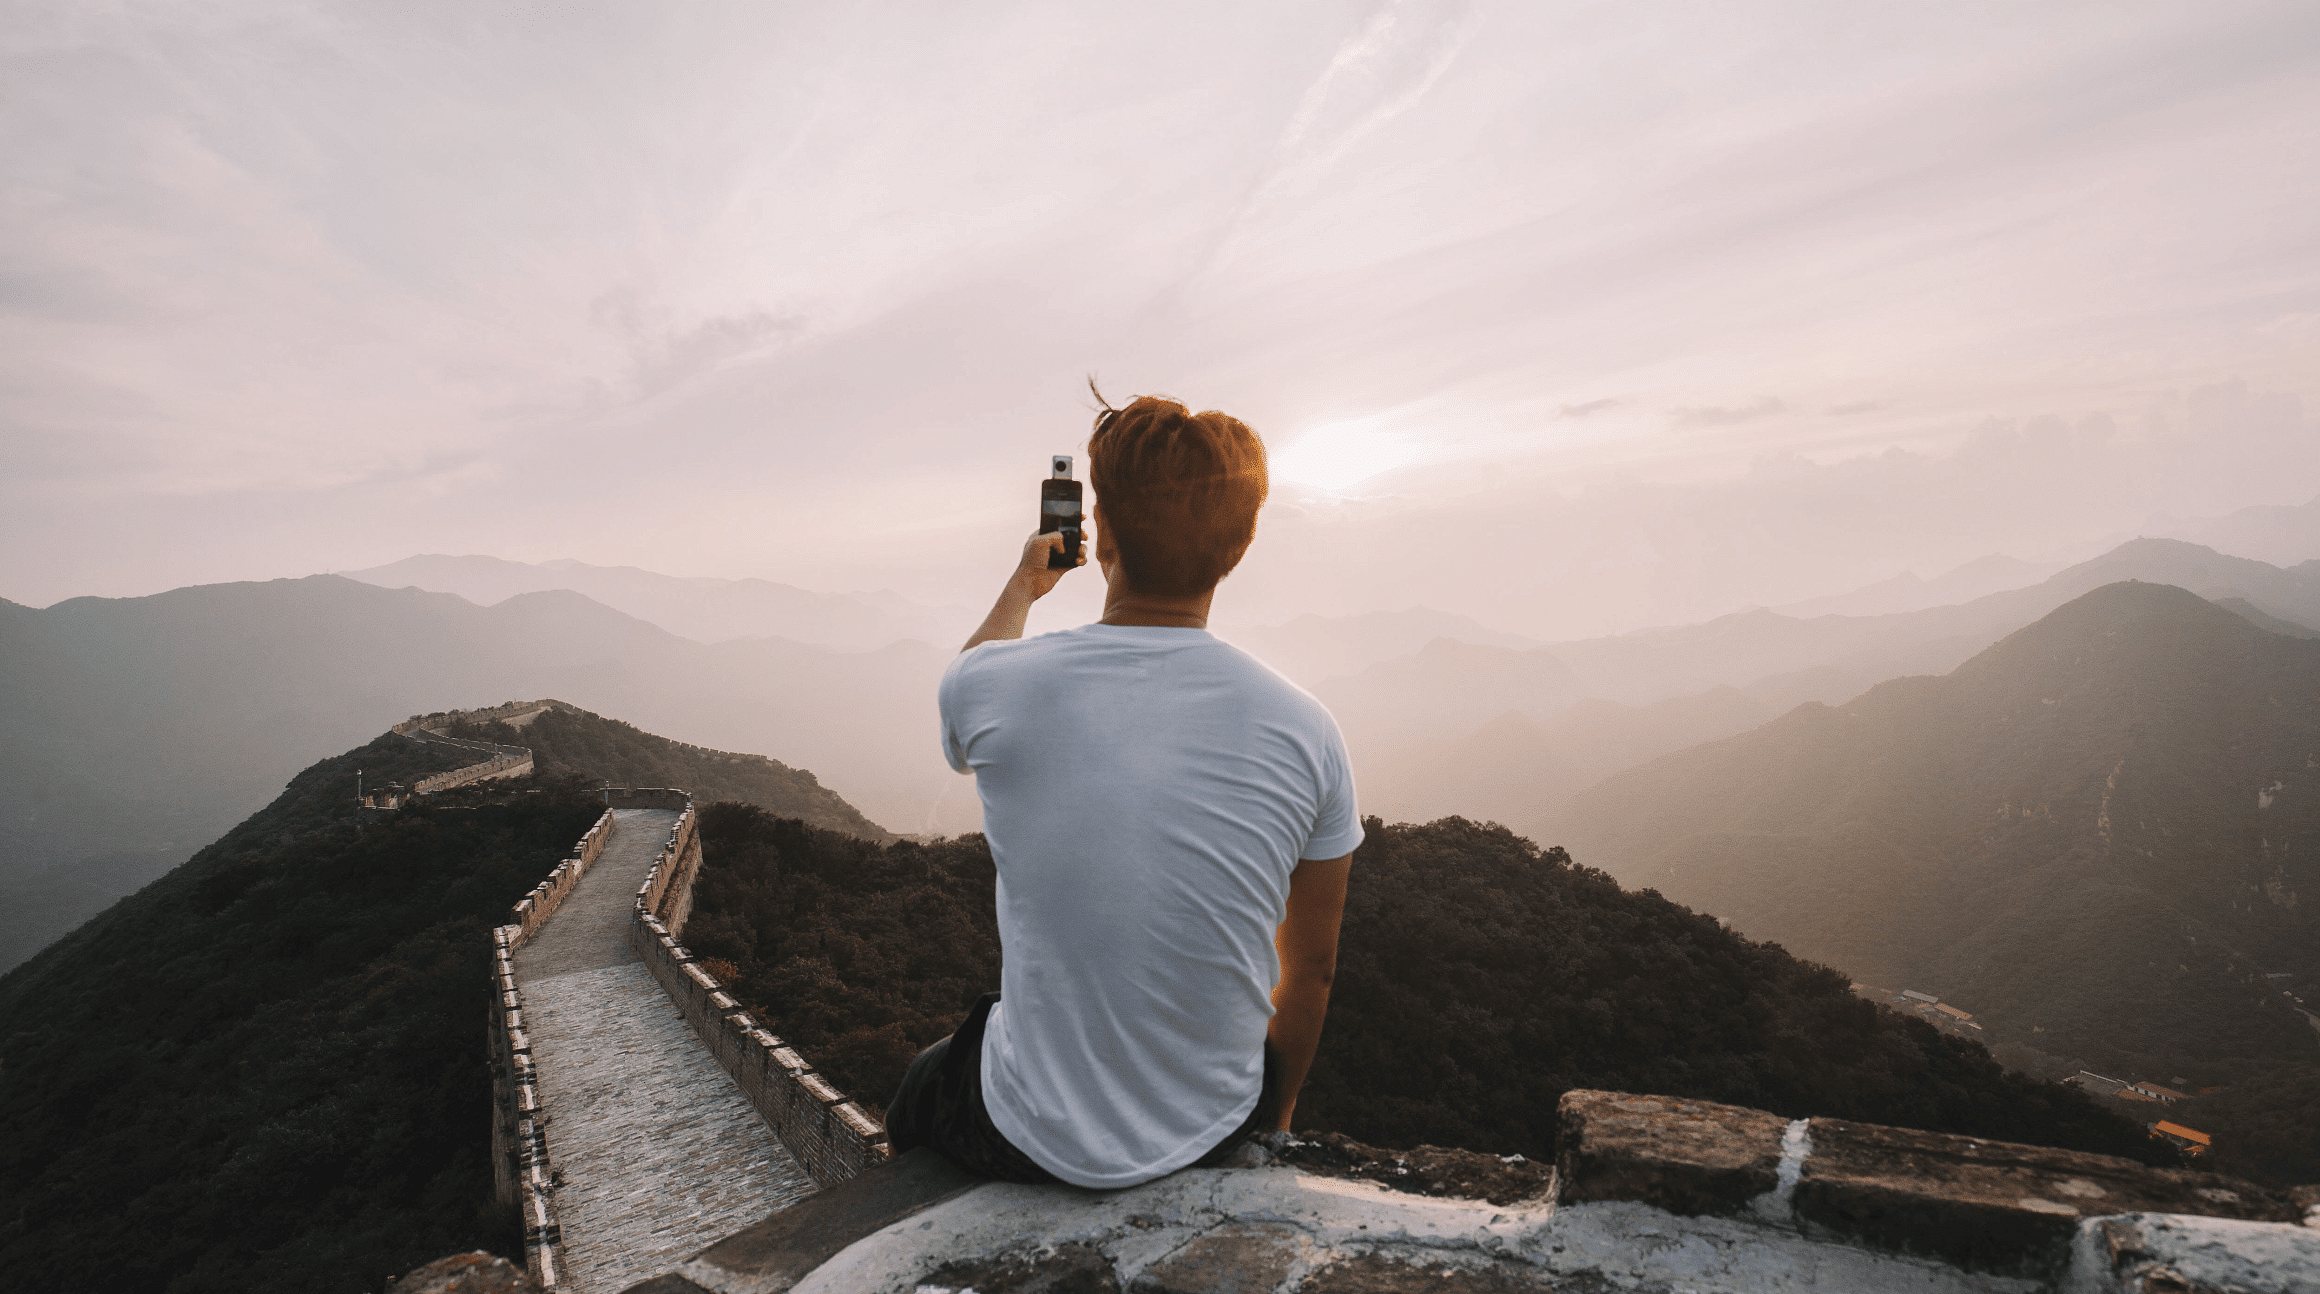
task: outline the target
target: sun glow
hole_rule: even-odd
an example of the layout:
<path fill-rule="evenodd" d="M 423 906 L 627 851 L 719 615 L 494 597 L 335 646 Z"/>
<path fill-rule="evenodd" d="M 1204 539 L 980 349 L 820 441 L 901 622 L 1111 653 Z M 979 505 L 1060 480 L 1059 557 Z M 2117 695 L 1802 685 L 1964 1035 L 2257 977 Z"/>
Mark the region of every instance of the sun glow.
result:
<path fill-rule="evenodd" d="M 1309 430 L 1269 456 L 1271 472 L 1279 478 L 1337 492 L 1417 459 L 1420 447 L 1408 436 L 1379 428 L 1372 419 L 1326 424 Z"/>

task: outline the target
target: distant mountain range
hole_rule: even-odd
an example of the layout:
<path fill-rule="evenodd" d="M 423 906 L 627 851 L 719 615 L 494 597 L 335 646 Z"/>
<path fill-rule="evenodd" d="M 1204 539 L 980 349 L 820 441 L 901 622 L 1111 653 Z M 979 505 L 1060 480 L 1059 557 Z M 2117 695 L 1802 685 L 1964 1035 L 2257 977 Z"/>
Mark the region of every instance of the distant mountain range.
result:
<path fill-rule="evenodd" d="M 868 650 L 910 638 L 934 644 L 963 641 L 980 615 L 963 607 L 927 607 L 890 592 L 826 594 L 759 579 L 684 578 L 628 567 L 596 566 L 568 559 L 534 564 L 479 555 L 457 556 L 429 554 L 363 570 L 338 572 L 348 578 L 390 589 L 410 587 L 455 594 L 481 606 L 492 606 L 520 594 L 569 590 L 681 637 L 709 644 L 740 638 L 779 637 L 846 649 Z"/>
<path fill-rule="evenodd" d="M 2320 553 L 2320 496 L 2299 506 L 2262 505 L 2244 508 L 2219 518 L 2164 524 L 2154 528 L 2154 533 L 2187 540 L 2230 553 L 2285 566 L 2298 564 Z"/>
<path fill-rule="evenodd" d="M 1807 600 L 1771 608 L 1781 614 L 1802 619 L 1826 615 L 1866 616 L 1899 613 L 1962 602 L 1995 593 L 2028 586 L 2064 568 L 2065 562 L 2033 563 L 2001 554 L 1991 554 L 1930 579 L 1921 579 L 1909 571 L 1840 595 Z"/>
<path fill-rule="evenodd" d="M 1989 594 L 1960 604 L 1883 615 L 1796 617 L 1759 609 L 1697 625 L 1519 649 L 1446 644 L 1316 687 L 1348 735 L 1366 804 L 1390 815 L 1418 821 L 1449 814 L 1496 819 L 1527 833 L 1541 829 L 1565 795 L 1648 758 L 1747 730 L 1801 703 L 1839 704 L 1890 678 L 1945 673 L 2001 638 L 2096 587 L 2125 579 L 2172 584 L 2224 602 L 2271 630 L 2298 634 L 2320 626 L 2320 560 L 2285 569 L 2174 540 L 2138 539 L 2028 587 Z"/>
<path fill-rule="evenodd" d="M 74 599 L 40 610 L 0 602 L 0 807 L 13 827 L 0 841 L 0 965 L 159 874 L 263 802 L 298 768 L 410 714 L 550 695 L 712 748 L 758 752 L 811 773 L 883 831 L 957 833 L 980 823 L 972 782 L 952 775 L 935 752 L 933 689 L 954 642 L 904 638 L 867 651 L 758 635 L 706 643 L 567 589 L 505 593 L 550 577 L 585 584 L 713 638 L 726 628 L 775 624 L 864 641 L 947 613 L 869 597 L 811 594 L 760 581 L 685 581 L 630 569 L 415 558 L 364 576 L 455 582 L 496 603 L 334 577 L 195 587 L 137 599 Z M 2320 625 L 2320 562 L 2285 570 L 2175 541 L 2140 540 L 2029 587 L 1950 606 L 1882 616 L 1798 618 L 1760 610 L 1695 626 L 1543 646 L 1425 607 L 1219 630 L 1329 701 L 1349 735 L 1367 807 L 1407 821 L 1461 813 L 1535 831 L 1571 793 L 1649 758 L 1749 729 L 1802 701 L 1840 702 L 1891 676 L 1941 672 L 2087 589 L 2122 577 L 2171 582 L 2226 601 L 2277 630 Z"/>
<path fill-rule="evenodd" d="M 1895 678 L 1836 708 L 1809 703 L 1751 732 L 1668 755 L 1576 794 L 1548 835 L 1585 862 L 1869 982 L 1916 987 L 1961 1004 L 2002 1036 L 2109 1073 L 2187 1075 L 2194 1084 L 2227 1083 L 2237 1067 L 2315 1056 L 2320 1040 L 2265 975 L 2302 979 L 2320 968 L 2320 642 L 2274 634 L 2179 587 L 2122 581 L 2083 594 L 1941 677 Z"/>

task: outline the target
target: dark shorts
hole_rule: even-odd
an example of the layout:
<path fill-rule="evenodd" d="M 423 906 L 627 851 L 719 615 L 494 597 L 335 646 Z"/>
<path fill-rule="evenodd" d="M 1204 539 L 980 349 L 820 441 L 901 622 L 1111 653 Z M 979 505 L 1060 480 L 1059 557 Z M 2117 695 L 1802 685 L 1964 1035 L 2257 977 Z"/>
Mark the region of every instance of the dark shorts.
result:
<path fill-rule="evenodd" d="M 1053 1183 L 1059 1180 L 1013 1145 L 992 1123 L 983 1096 L 979 1062 L 987 1017 L 999 994 L 981 996 L 957 1031 L 922 1051 L 909 1067 L 885 1115 L 889 1142 L 896 1155 L 921 1146 L 932 1147 L 971 1173 L 998 1180 L 1036 1184 Z M 1196 1167 L 1214 1167 L 1250 1137 L 1271 1127 L 1278 1117 L 1277 1059 L 1269 1042 L 1265 1047 L 1262 1087 L 1257 1106 L 1242 1124 L 1192 1164 Z"/>

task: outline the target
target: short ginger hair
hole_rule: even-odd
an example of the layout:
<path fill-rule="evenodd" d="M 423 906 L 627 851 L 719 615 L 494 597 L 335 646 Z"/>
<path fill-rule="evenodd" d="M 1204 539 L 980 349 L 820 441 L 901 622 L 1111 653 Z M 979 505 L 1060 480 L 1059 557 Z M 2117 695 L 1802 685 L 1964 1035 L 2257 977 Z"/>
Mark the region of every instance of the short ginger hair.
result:
<path fill-rule="evenodd" d="M 1261 437 L 1241 421 L 1218 411 L 1192 413 L 1181 403 L 1164 397 L 1144 396 L 1098 415 L 1088 446 L 1089 475 L 1103 513 L 1103 526 L 1131 588 L 1156 596 L 1191 597 L 1209 591 L 1236 567 L 1253 539 L 1257 515 L 1268 494 L 1267 458 Z"/>

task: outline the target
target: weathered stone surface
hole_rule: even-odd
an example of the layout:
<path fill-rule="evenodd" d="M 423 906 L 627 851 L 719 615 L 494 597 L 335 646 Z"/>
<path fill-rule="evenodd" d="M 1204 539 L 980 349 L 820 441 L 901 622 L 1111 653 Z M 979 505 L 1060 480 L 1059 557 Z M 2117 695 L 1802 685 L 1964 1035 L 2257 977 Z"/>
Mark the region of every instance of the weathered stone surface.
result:
<path fill-rule="evenodd" d="M 2063 1286 L 2073 1294 L 2307 1294 L 2320 1290 L 2320 1231 L 2299 1226 L 2177 1215 L 2132 1214 L 2088 1220 L 2079 1226 L 2070 1278 Z"/>
<path fill-rule="evenodd" d="M 679 1263 L 684 1256 L 813 1190 L 810 1182 L 626 945 L 634 890 L 678 815 L 666 810 L 618 810 L 604 848 L 552 920 L 515 954 L 537 1069 L 537 1094 L 547 1116 L 545 1147 L 560 1184 L 553 1194 L 569 1286 L 583 1294 L 614 1290 Z"/>
<path fill-rule="evenodd" d="M 2292 1188 L 2289 1194 L 2292 1207 L 2299 1211 L 2304 1225 L 2320 1228 L 2320 1185 L 2304 1185 Z"/>
<path fill-rule="evenodd" d="M 1298 1294 L 1535 1294 L 1539 1291 L 1552 1291 L 1556 1294 L 1606 1294 L 1618 1288 L 1596 1272 L 1554 1277 L 1539 1268 L 1500 1261 L 1486 1265 L 1461 1265 L 1436 1257 L 1431 1261 L 1414 1262 L 1374 1252 L 1331 1265 L 1309 1276 L 1298 1287 Z M 1656 1283 L 1650 1286 L 1624 1288 L 1667 1289 Z"/>
<path fill-rule="evenodd" d="M 705 1249 L 677 1270 L 679 1275 L 711 1289 L 740 1285 L 755 1289 L 785 1289 L 857 1240 L 983 1184 L 934 1151 L 921 1148 L 870 1169 L 774 1213 Z M 628 1294 L 644 1294 L 639 1286 Z"/>
<path fill-rule="evenodd" d="M 1730 1213 L 1775 1188 L 1787 1121 L 1767 1112 L 1701 1101 L 1574 1089 L 1561 1100 L 1557 1161 L 1558 1198 L 1567 1203 L 1602 1200 L 1638 1200 L 1679 1214 Z"/>
<path fill-rule="evenodd" d="M 1808 1290 L 1850 1294 L 2052 1294 L 2036 1280 L 1985 1274 L 1811 1237 L 1753 1216 L 1684 1218 L 1639 1202 L 1607 1201 L 1558 1206 L 1539 1199 L 1508 1205 L 1391 1191 L 1379 1185 L 1274 1166 L 1251 1169 L 1186 1170 L 1125 1190 L 1096 1192 L 1065 1187 L 986 1183 L 860 1238 L 794 1281 L 794 1294 L 914 1294 L 937 1267 L 982 1256 L 1022 1253 L 1034 1245 L 1086 1244 L 1098 1250 L 1131 1287 L 1149 1272 L 1170 1283 L 1179 1275 L 1168 1264 L 1195 1241 L 1247 1226 L 1291 1238 L 1296 1258 L 1281 1289 L 1306 1294 L 1329 1268 L 1372 1253 L 1430 1274 L 1457 1269 L 1466 1281 L 1536 1270 L 1551 1289 L 1592 1293 L 1610 1289 L 1707 1294 L 1798 1294 Z M 716 1294 L 778 1294 L 792 1284 L 687 1266 L 687 1278 Z"/>
<path fill-rule="evenodd" d="M 1357 1142 L 1339 1133 L 1300 1137 L 1272 1133 L 1262 1143 L 1273 1162 L 1324 1175 L 1372 1181 L 1389 1188 L 1412 1193 L 1486 1200 L 1501 1205 L 1544 1196 L 1553 1184 L 1549 1166 L 1517 1156 L 1507 1157 L 1424 1145 L 1408 1151 L 1380 1150 Z"/>
<path fill-rule="evenodd" d="M 537 1294 L 539 1288 L 522 1266 L 482 1251 L 440 1258 L 387 1283 L 388 1294 Z"/>
<path fill-rule="evenodd" d="M 2187 1213 L 2276 1222 L 2293 1221 L 2295 1214 L 2285 1197 L 2244 1182 L 2211 1174 L 2155 1169 L 2115 1157 L 1817 1118 L 1808 1125 L 1811 1147 L 1795 1192 L 1795 1213 L 1805 1224 L 1850 1240 L 1937 1258 L 1976 1270 L 2033 1275 L 2050 1273 L 2062 1267 L 2082 1218 L 2129 1212 Z"/>
<path fill-rule="evenodd" d="M 1082 1243 L 1068 1243 L 1037 1251 L 945 1264 L 917 1284 L 918 1294 L 1120 1294 L 1120 1282 L 1113 1264 L 1097 1249 Z"/>
<path fill-rule="evenodd" d="M 1193 1239 L 1145 1270 L 1130 1286 L 1130 1294 L 1273 1294 L 1282 1287 L 1299 1262 L 1304 1236 L 1299 1230 L 1278 1226 L 1232 1226 Z"/>

